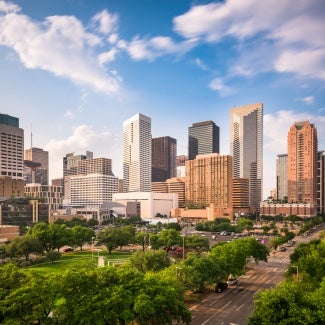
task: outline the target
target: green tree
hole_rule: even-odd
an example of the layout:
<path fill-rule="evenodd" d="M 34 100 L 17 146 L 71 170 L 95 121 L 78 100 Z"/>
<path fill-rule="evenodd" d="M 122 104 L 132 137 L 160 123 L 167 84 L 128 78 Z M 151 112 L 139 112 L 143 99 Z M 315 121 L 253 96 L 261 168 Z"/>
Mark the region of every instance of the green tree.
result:
<path fill-rule="evenodd" d="M 26 261 L 28 260 L 30 254 L 34 253 L 35 254 L 41 254 L 43 253 L 43 249 L 42 244 L 37 238 L 33 238 L 25 235 L 25 236 L 16 237 L 12 242 L 10 242 L 6 248 L 6 253 L 11 257 L 17 257 L 24 256 Z"/>
<path fill-rule="evenodd" d="M 164 247 L 170 247 L 178 244 L 182 242 L 182 239 L 180 233 L 174 229 L 166 229 L 162 231 L 161 231 L 159 235 L 158 236 L 158 240 L 161 246 Z"/>
<path fill-rule="evenodd" d="M 196 250 L 197 252 L 204 251 L 208 251 L 209 249 L 209 240 L 207 237 L 203 237 L 198 235 L 195 235 L 191 236 L 187 236 L 184 238 L 185 242 L 185 247 Z"/>
<path fill-rule="evenodd" d="M 46 253 L 46 258 L 51 261 L 52 265 L 53 264 L 55 260 L 56 261 L 60 259 L 61 255 L 61 253 L 57 251 L 51 250 Z"/>
<path fill-rule="evenodd" d="M 145 251 L 146 248 L 150 246 L 150 234 L 144 231 L 139 231 L 135 236 L 135 243 L 136 243 L 142 246 L 142 251 Z"/>
<path fill-rule="evenodd" d="M 169 267 L 171 263 L 171 261 L 167 253 L 163 250 L 159 250 L 157 251 L 144 251 L 146 252 L 139 251 L 135 252 L 130 258 L 130 261 L 131 265 L 140 271 L 144 273 L 148 272 L 149 271 L 158 271 L 165 268 Z"/>
<path fill-rule="evenodd" d="M 237 227 L 239 231 L 245 230 L 248 231 L 252 230 L 254 226 L 254 223 L 249 219 L 244 218 L 240 218 L 240 220 L 238 222 Z"/>
<path fill-rule="evenodd" d="M 91 243 L 92 237 L 95 237 L 95 231 L 87 227 L 86 227 L 78 225 L 71 228 L 72 234 L 72 240 L 73 244 L 78 245 L 82 251 L 82 249 L 84 244 L 89 243 Z"/>

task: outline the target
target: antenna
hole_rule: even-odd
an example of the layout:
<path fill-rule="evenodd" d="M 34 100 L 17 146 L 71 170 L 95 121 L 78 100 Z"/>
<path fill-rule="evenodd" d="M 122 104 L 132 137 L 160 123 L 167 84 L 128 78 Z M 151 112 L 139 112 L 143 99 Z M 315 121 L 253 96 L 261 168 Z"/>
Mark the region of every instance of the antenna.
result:
<path fill-rule="evenodd" d="M 31 124 L 31 148 L 33 147 L 32 144 L 32 139 L 33 141 L 32 137 L 33 139 L 32 128 L 32 122 Z"/>

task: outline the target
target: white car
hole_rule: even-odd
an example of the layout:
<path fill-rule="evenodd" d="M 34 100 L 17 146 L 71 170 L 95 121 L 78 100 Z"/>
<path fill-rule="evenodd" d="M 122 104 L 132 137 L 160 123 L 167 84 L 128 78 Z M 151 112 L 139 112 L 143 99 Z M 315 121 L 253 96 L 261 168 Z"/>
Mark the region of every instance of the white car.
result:
<path fill-rule="evenodd" d="M 238 282 L 238 278 L 236 277 L 230 276 L 229 278 L 228 276 L 227 284 L 230 285 L 236 285 Z"/>

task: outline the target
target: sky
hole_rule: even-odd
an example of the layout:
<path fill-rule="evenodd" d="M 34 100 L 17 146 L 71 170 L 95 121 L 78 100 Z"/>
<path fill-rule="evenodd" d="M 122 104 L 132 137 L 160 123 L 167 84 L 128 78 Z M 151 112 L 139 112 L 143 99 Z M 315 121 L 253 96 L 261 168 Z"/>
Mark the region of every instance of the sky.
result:
<path fill-rule="evenodd" d="M 319 150 L 325 150 L 325 18 L 324 0 L 244 0 L 207 1 L 165 0 L 26 0 L 8 1 L 0 0 L 0 113 L 18 117 L 25 134 L 25 148 L 36 147 L 49 151 L 50 179 L 62 177 L 62 159 L 68 153 L 83 154 L 92 150 L 95 157 L 111 158 L 115 175 L 122 178 L 122 139 L 123 121 L 138 113 L 150 116 L 152 123 L 152 137 L 169 136 L 177 139 L 177 154 L 187 154 L 188 140 L 188 127 L 197 122 L 212 120 L 220 127 L 220 154 L 229 154 L 230 108 L 260 102 L 264 104 L 263 148 L 264 158 L 263 198 L 267 197 L 275 184 L 276 155 L 286 153 L 287 134 L 291 125 L 298 121 L 308 120 L 317 127 Z"/>

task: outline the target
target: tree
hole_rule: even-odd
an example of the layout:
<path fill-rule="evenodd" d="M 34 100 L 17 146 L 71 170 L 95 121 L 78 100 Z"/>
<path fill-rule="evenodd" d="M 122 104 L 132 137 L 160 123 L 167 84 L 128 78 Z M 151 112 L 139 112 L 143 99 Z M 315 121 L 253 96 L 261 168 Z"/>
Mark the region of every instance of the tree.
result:
<path fill-rule="evenodd" d="M 184 246 L 190 249 L 194 249 L 198 252 L 203 251 L 208 251 L 209 249 L 209 240 L 207 237 L 203 237 L 198 235 L 195 235 L 191 236 L 187 236 L 184 238 L 186 245 Z"/>
<path fill-rule="evenodd" d="M 130 261 L 131 265 L 140 271 L 144 273 L 148 272 L 149 271 L 155 271 L 155 272 L 165 268 L 169 267 L 171 263 L 170 259 L 167 253 L 163 250 L 160 250 L 156 251 L 148 251 L 144 252 L 140 251 L 135 252 L 130 258 Z"/>
<path fill-rule="evenodd" d="M 250 219 L 242 218 L 238 221 L 237 227 L 240 231 L 243 230 L 249 231 L 253 229 L 254 225 L 254 224 Z"/>
<path fill-rule="evenodd" d="M 178 244 L 183 241 L 182 240 L 179 232 L 174 229 L 166 229 L 162 231 L 161 231 L 159 235 L 158 236 L 158 240 L 161 246 L 166 247 L 170 247 Z"/>
<path fill-rule="evenodd" d="M 16 237 L 12 242 L 10 242 L 6 248 L 6 253 L 11 257 L 17 257 L 24 256 L 27 262 L 29 255 L 33 253 L 36 254 L 42 254 L 43 250 L 42 244 L 37 238 L 33 238 L 25 235 L 25 236 Z"/>
<path fill-rule="evenodd" d="M 135 243 L 136 243 L 142 246 L 142 251 L 144 251 L 149 245 L 150 247 L 150 237 L 149 233 L 143 231 L 139 231 L 135 236 Z"/>
<path fill-rule="evenodd" d="M 91 243 L 92 237 L 95 237 L 95 231 L 87 227 L 86 227 L 78 225 L 72 228 L 72 240 L 73 244 L 80 246 L 81 251 L 82 249 L 84 244 L 87 243 Z"/>
<path fill-rule="evenodd" d="M 60 259 L 61 255 L 61 253 L 57 251 L 51 250 L 46 253 L 46 258 L 51 261 L 52 265 L 53 264 L 55 260 L 56 261 Z"/>

